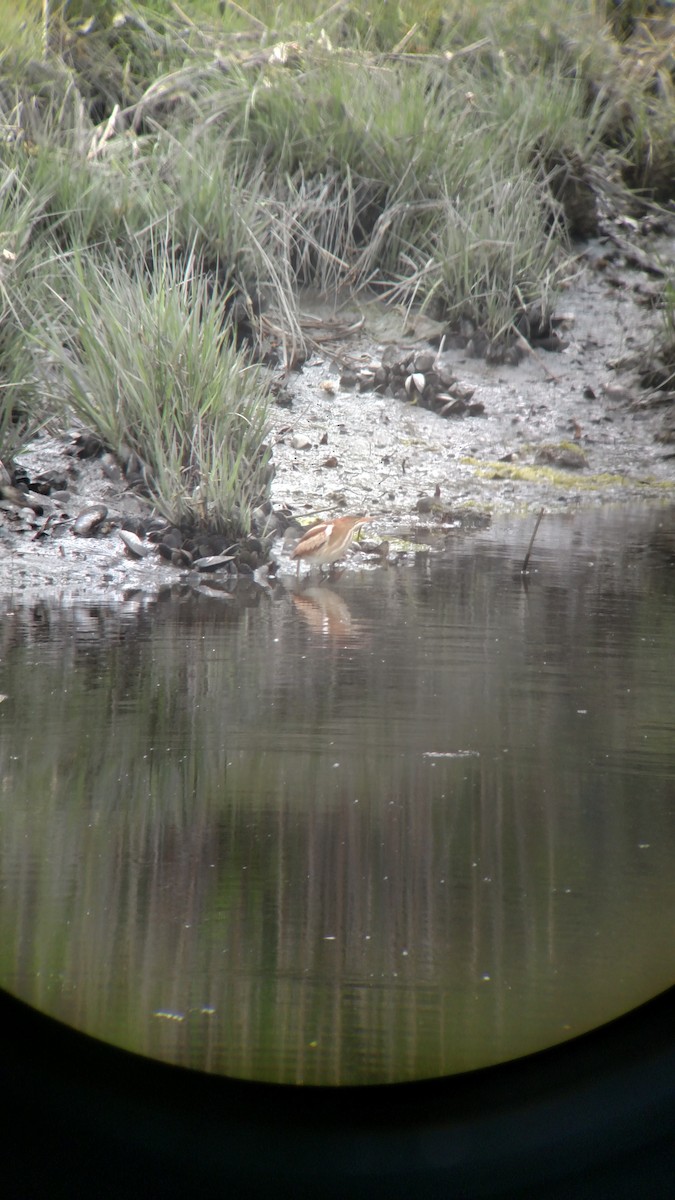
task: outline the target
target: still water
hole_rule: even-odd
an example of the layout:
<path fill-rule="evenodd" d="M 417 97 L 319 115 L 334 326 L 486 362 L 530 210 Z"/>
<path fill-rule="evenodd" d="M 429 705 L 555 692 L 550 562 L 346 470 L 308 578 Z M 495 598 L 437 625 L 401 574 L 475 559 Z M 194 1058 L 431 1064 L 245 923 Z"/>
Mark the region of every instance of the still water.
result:
<path fill-rule="evenodd" d="M 240 1077 L 306 1083 L 368 1083 L 438 1076 L 504 1060 L 559 1042 L 617 1015 L 675 983 L 675 517 L 670 510 L 547 517 L 539 532 L 527 584 L 518 573 L 533 524 L 511 518 L 470 536 L 456 530 L 441 553 L 405 566 L 347 571 L 335 582 L 247 589 L 243 603 L 204 593 L 130 599 L 116 608 L 27 606 L 3 599 L 0 706 L 0 984 L 29 1003 L 91 1034 L 157 1058 Z"/>

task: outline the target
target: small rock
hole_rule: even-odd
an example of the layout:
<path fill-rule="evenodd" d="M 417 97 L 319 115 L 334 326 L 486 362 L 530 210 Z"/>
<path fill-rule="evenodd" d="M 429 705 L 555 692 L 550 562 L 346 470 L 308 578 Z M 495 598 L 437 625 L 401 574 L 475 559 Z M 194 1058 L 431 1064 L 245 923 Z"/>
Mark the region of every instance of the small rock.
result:
<path fill-rule="evenodd" d="M 449 389 L 450 395 L 457 399 L 463 400 L 468 403 L 473 397 L 475 390 L 474 388 L 468 385 L 464 385 L 456 381 Z"/>
<path fill-rule="evenodd" d="M 424 391 L 425 383 L 425 376 L 419 372 L 415 372 L 407 377 L 405 381 L 405 388 L 406 392 L 409 396 L 413 396 L 417 393 L 420 394 Z"/>
<path fill-rule="evenodd" d="M 121 522 L 121 529 L 135 534 L 140 537 L 148 532 L 148 520 L 129 513 Z"/>
<path fill-rule="evenodd" d="M 63 472 L 55 471 L 46 471 L 38 475 L 34 478 L 31 484 L 31 489 L 41 495 L 51 495 L 67 488 L 67 479 Z"/>
<path fill-rule="evenodd" d="M 74 522 L 72 529 L 73 534 L 78 537 L 94 537 L 102 524 L 105 520 L 108 514 L 108 508 L 104 505 L 92 505 L 83 510 Z"/>
<path fill-rule="evenodd" d="M 357 372 L 355 370 L 347 368 L 343 372 L 340 378 L 340 387 L 346 390 L 351 390 L 355 388 L 357 384 L 358 378 Z"/>
<path fill-rule="evenodd" d="M 204 558 L 199 558 L 192 564 L 197 571 L 204 572 L 212 572 L 226 566 L 234 560 L 234 556 L 230 555 L 217 555 Z"/>
<path fill-rule="evenodd" d="M 373 389 L 382 394 L 384 392 L 388 384 L 389 378 L 389 373 L 385 367 L 381 366 L 375 370 L 374 376 Z"/>
<path fill-rule="evenodd" d="M 119 535 L 127 551 L 131 557 L 138 559 L 146 557 L 155 552 L 155 547 L 145 542 L 138 536 L 129 530 L 119 529 Z"/>
<path fill-rule="evenodd" d="M 437 403 L 441 406 L 437 410 L 442 417 L 458 417 L 463 415 L 467 410 L 467 403 L 459 397 L 454 397 L 446 393 L 439 393 L 436 398 Z"/>
<path fill-rule="evenodd" d="M 400 355 L 400 349 L 394 345 L 388 345 L 384 350 L 381 357 L 382 368 L 389 370 L 393 368 L 398 362 Z"/>
<path fill-rule="evenodd" d="M 113 482 L 119 482 L 121 475 L 120 467 L 114 455 L 105 452 L 100 459 L 100 464 L 104 475 Z"/>
<path fill-rule="evenodd" d="M 102 440 L 97 435 L 90 432 L 83 431 L 76 433 L 73 444 L 66 453 L 70 453 L 80 458 L 92 458 L 97 457 L 105 451 L 106 447 Z"/>
<path fill-rule="evenodd" d="M 485 333 L 481 331 L 477 331 L 469 340 L 466 347 L 466 352 L 470 357 L 479 358 L 487 357 L 488 351 L 490 347 L 489 339 Z"/>
<path fill-rule="evenodd" d="M 415 355 L 413 361 L 415 371 L 425 374 L 433 369 L 436 357 L 434 353 L 426 351 L 421 351 Z"/>
<path fill-rule="evenodd" d="M 36 515 L 33 509 L 29 507 L 25 507 L 18 510 L 17 516 L 18 520 L 23 523 L 25 528 L 32 529 L 37 528 L 37 524 Z"/>

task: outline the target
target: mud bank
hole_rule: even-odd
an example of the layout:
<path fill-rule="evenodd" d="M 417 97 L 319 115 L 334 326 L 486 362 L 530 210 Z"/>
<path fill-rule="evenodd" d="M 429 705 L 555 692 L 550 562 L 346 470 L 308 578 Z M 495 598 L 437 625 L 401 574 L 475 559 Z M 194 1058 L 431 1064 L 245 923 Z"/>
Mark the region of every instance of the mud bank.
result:
<path fill-rule="evenodd" d="M 675 452 L 671 405 L 641 387 L 640 375 L 657 329 L 657 317 L 643 297 L 653 282 L 644 271 L 600 268 L 598 247 L 590 247 L 580 260 L 577 277 L 560 298 L 555 315 L 560 348 L 528 350 L 517 363 L 493 364 L 462 349 L 438 349 L 440 325 L 366 303 L 353 310 L 361 328 L 349 340 L 315 352 L 286 382 L 283 404 L 273 408 L 270 434 L 275 468 L 271 503 L 303 521 L 312 515 L 367 512 L 376 517 L 371 538 L 389 541 L 398 562 L 405 561 L 405 544 L 420 538 L 436 549 L 458 528 L 499 513 L 553 512 L 611 503 L 675 505 Z M 163 588 L 200 585 L 194 572 L 182 570 L 153 552 L 142 558 L 131 557 L 120 535 L 120 525 L 151 514 L 149 502 L 129 488 L 110 456 L 80 460 L 72 454 L 72 435 L 41 434 L 17 460 L 31 480 L 46 473 L 62 477 L 64 486 L 27 507 L 5 500 L 0 511 L 0 593 L 11 597 L 116 600 L 137 592 L 155 594 Z M 404 401 L 367 386 L 381 360 L 424 350 L 440 360 L 457 381 L 456 395 L 471 398 L 444 417 L 417 404 L 414 382 Z M 75 535 L 76 518 L 93 505 L 106 507 L 106 517 L 84 536 Z M 272 558 L 287 570 L 287 549 L 280 540 L 272 548 Z"/>

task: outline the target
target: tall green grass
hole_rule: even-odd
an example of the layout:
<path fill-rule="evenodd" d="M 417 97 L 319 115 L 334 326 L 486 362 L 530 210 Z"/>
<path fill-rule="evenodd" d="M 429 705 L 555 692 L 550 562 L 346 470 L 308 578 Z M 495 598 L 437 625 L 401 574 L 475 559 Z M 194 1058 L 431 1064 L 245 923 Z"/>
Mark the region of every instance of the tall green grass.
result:
<path fill-rule="evenodd" d="M 35 286 L 36 273 L 43 262 L 43 250 L 34 234 L 42 219 L 49 199 L 48 185 L 36 186 L 26 165 L 5 160 L 0 153 L 0 459 L 8 462 L 19 452 L 49 415 L 49 409 L 36 402 L 36 366 L 28 335 L 29 319 L 25 301 Z"/>
<path fill-rule="evenodd" d="M 236 537 L 250 530 L 252 509 L 268 497 L 268 452 L 265 447 L 267 386 L 261 372 L 233 343 L 227 320 L 227 297 L 208 279 L 192 251 L 180 258 L 166 242 L 156 239 L 151 262 L 139 259 L 133 272 L 122 259 L 73 256 L 60 263 L 60 292 L 50 283 L 52 318 L 36 324 L 34 339 L 48 368 L 43 386 L 49 387 L 49 371 L 57 369 L 65 384 L 60 400 L 112 449 L 123 456 L 132 450 L 145 465 L 147 486 L 160 513 L 189 530 L 216 530 Z"/>
<path fill-rule="evenodd" d="M 488 0 L 481 4 L 376 0 L 367 10 L 355 2 L 219 4 L 211 0 L 138 4 L 80 0 L 17 9 L 0 0 L 0 252 L 8 248 L 0 278 L 0 360 L 5 434 L 10 432 L 12 405 L 24 388 L 32 412 L 48 416 L 59 389 L 113 447 L 122 444 L 122 411 L 163 510 L 184 522 L 232 523 L 236 509 L 245 527 L 252 498 L 264 492 L 264 411 L 264 386 L 250 362 L 274 345 L 287 365 L 304 352 L 299 293 L 307 285 L 335 295 L 367 288 L 403 306 L 423 306 L 450 322 L 468 317 L 492 338 L 505 337 L 529 304 L 549 309 L 570 266 L 574 234 L 627 197 L 629 186 L 662 198 L 673 188 L 674 68 L 644 5 L 632 2 L 621 18 L 604 0 Z M 47 352 L 65 387 L 35 388 Z M 233 315 L 244 310 L 250 347 L 245 359 Z M 215 417 L 217 387 L 224 387 L 236 407 Z M 586 223 L 569 201 L 570 181 L 589 208 Z"/>

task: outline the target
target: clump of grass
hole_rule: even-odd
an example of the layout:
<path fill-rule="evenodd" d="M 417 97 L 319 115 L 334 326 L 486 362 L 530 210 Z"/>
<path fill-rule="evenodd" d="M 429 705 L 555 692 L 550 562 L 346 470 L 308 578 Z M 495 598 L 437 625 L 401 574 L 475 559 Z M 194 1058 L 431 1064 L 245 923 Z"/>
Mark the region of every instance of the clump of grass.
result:
<path fill-rule="evenodd" d="M 476 192 L 460 201 L 450 195 L 444 197 L 445 220 L 440 224 L 440 237 L 428 263 L 406 282 L 407 298 L 399 287 L 400 300 L 417 300 L 455 321 L 465 318 L 481 325 L 494 339 L 510 330 L 516 316 L 536 301 L 546 313 L 550 311 L 556 283 L 567 268 L 567 260 L 560 252 L 560 232 L 550 199 L 536 180 L 522 173 L 514 179 L 500 173 L 487 180 L 483 194 Z M 548 202 L 552 217 L 548 228 L 541 218 Z"/>
<path fill-rule="evenodd" d="M 0 304 L 0 459 L 6 466 L 29 443 L 47 419 L 47 411 L 37 409 L 31 401 L 34 393 L 33 362 L 24 332 L 8 313 L 6 308 Z"/>
<path fill-rule="evenodd" d="M 438 63 L 380 65 L 331 59 L 298 72 L 267 72 L 243 91 L 234 75 L 202 77 L 203 91 L 198 100 L 205 127 L 226 129 L 229 142 L 249 148 L 258 173 L 280 210 L 281 250 L 297 281 L 329 289 L 374 287 L 404 303 L 434 304 L 439 315 L 467 314 L 495 335 L 526 299 L 541 299 L 563 268 L 568 250 L 564 206 L 551 194 L 552 163 L 590 157 L 597 131 L 582 119 L 583 97 L 575 80 L 554 75 L 546 84 L 489 75 L 474 93 L 471 73 L 460 67 L 450 76 Z"/>
<path fill-rule="evenodd" d="M 267 387 L 260 371 L 233 345 L 226 318 L 228 297 L 213 286 L 191 252 L 183 260 L 159 241 L 155 243 L 151 270 L 140 260 L 134 272 L 118 258 L 103 262 L 78 256 L 62 261 L 58 316 L 36 328 L 35 342 L 65 378 L 64 403 L 117 454 L 135 453 L 146 467 L 148 488 L 158 510 L 172 522 L 189 531 L 208 530 L 238 537 L 250 532 L 252 509 L 267 497 L 269 477 L 266 443 Z"/>
<path fill-rule="evenodd" d="M 239 150 L 228 151 L 221 135 L 208 128 L 199 135 L 185 131 L 177 141 L 175 134 L 158 140 L 150 177 L 160 177 L 170 204 L 171 237 L 177 246 L 192 245 L 205 268 L 218 276 L 221 286 L 230 290 L 237 301 L 231 313 L 244 313 L 243 325 L 249 327 L 253 351 L 261 352 L 273 338 L 281 347 L 283 361 L 291 363 L 304 348 L 296 297 L 296 274 L 287 251 L 289 213 L 281 195 L 269 190 L 263 170 Z"/>
<path fill-rule="evenodd" d="M 36 373 L 28 335 L 29 319 L 25 302 L 33 287 L 41 253 L 34 244 L 34 232 L 41 219 L 48 200 L 48 188 L 35 189 L 25 163 L 21 169 L 0 157 L 0 458 L 7 462 L 26 445 L 49 416 L 49 408 L 37 405 L 35 394 Z"/>
<path fill-rule="evenodd" d="M 467 316 L 494 338 L 506 333 L 532 303 L 546 311 L 569 263 L 570 237 L 591 233 L 620 173 L 634 185 L 664 195 L 673 175 L 672 129 L 675 122 L 674 67 L 666 44 L 659 46 L 644 3 L 630 3 L 630 21 L 611 24 L 615 6 L 551 0 L 488 0 L 482 5 L 435 0 L 422 11 L 412 0 L 374 0 L 367 14 L 354 0 L 327 6 L 318 0 L 254 0 L 238 7 L 205 0 L 118 6 L 106 0 L 72 0 L 45 5 L 40 56 L 34 56 L 40 23 L 26 7 L 25 42 L 11 51 L 0 44 L 0 118 L 7 132 L 4 170 L 20 170 L 26 189 L 39 197 L 28 235 L 31 253 L 52 281 L 37 327 L 50 331 L 52 354 L 67 376 L 73 400 L 112 446 L 124 437 L 113 417 L 123 395 L 125 422 L 146 444 L 135 449 L 148 464 L 159 502 L 189 524 L 228 507 L 215 501 L 196 462 L 216 453 L 196 436 L 186 443 L 184 414 L 171 397 L 186 394 L 186 361 L 200 396 L 210 393 L 196 366 L 196 344 L 206 347 L 212 375 L 234 355 L 233 298 L 246 310 L 254 352 L 281 343 L 287 364 L 303 352 L 297 289 L 307 284 L 327 292 L 371 288 L 399 303 L 425 306 L 451 322 Z M 18 275 L 2 337 L 14 393 L 30 374 L 18 301 L 33 285 Z M 237 462 L 252 466 L 261 464 L 247 441 Z M 158 346 L 190 345 L 181 360 Z M 143 413 L 156 409 L 167 417 L 143 423 Z M 233 374 L 254 378 L 239 357 Z M 175 419 L 182 430 L 172 441 L 167 424 Z M 145 335 L 134 339 L 129 311 Z"/>

